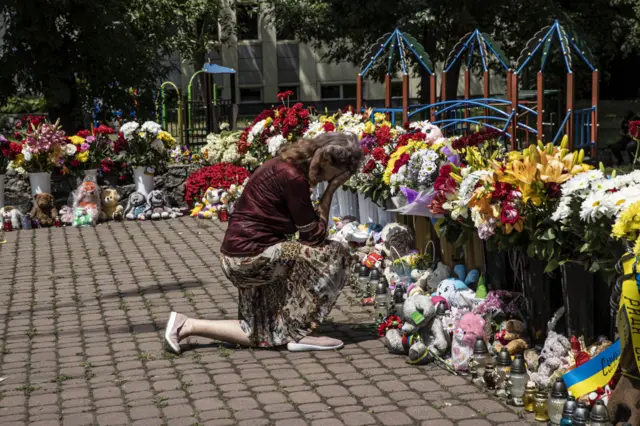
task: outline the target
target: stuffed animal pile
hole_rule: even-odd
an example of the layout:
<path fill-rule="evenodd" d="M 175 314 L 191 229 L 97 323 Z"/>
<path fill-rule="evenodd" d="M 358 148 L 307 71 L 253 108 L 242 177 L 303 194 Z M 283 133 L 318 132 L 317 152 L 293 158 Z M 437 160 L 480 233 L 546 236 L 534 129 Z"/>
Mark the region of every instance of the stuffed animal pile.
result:
<path fill-rule="evenodd" d="M 232 184 L 228 190 L 209 187 L 205 192 L 200 202 L 196 202 L 190 214 L 191 217 L 196 217 L 202 219 L 211 219 L 223 221 L 227 219 L 222 211 L 226 209 L 228 213 L 232 212 L 235 201 L 239 198 L 243 191 L 244 185 L 239 185 Z"/>

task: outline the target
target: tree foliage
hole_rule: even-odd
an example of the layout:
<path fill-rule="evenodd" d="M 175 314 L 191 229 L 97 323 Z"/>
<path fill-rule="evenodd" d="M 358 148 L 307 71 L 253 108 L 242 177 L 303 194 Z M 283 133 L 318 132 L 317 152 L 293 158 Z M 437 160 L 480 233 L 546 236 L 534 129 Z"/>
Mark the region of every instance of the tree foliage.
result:
<path fill-rule="evenodd" d="M 202 63 L 206 53 L 218 37 L 218 22 L 223 14 L 220 0 L 0 0 L 0 103 L 19 90 L 43 95 L 53 119 L 60 118 L 67 130 L 79 121 L 82 111 L 90 111 L 94 97 L 102 99 L 106 108 L 127 109 L 134 101 L 130 88 L 135 88 L 140 93 L 149 93 L 171 69 L 167 57 L 177 52 L 187 59 Z M 222 25 L 230 25 L 228 18 Z"/>
<path fill-rule="evenodd" d="M 605 70 L 613 57 L 620 54 L 637 54 L 640 43 L 640 0 L 596 0 L 587 3 L 564 0 L 524 0 L 513 2 L 494 0 L 398 0 L 391 2 L 384 0 L 266 0 L 270 18 L 275 26 L 295 33 L 298 39 L 323 49 L 326 59 L 335 62 L 346 60 L 359 65 L 367 49 L 380 35 L 398 28 L 411 34 L 422 43 L 432 60 L 442 63 L 458 40 L 467 33 L 477 28 L 491 36 L 514 62 L 527 41 L 541 28 L 552 23 L 555 18 L 563 24 L 576 29 L 576 35 L 584 39 L 594 53 L 597 66 Z M 557 65 L 561 65 L 561 56 L 555 54 Z"/>

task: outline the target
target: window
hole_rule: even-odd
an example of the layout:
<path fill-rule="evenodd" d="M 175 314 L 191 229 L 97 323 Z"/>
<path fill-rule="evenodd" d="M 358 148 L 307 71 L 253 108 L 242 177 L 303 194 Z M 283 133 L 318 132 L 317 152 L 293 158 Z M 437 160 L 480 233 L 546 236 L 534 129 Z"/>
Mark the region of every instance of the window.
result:
<path fill-rule="evenodd" d="M 278 93 L 282 93 L 288 91 L 294 92 L 293 93 L 289 98 L 290 101 L 298 101 L 298 93 L 299 87 L 297 86 L 279 86 L 278 89 Z"/>
<path fill-rule="evenodd" d="M 357 85 L 355 84 L 343 84 L 342 87 L 342 98 L 345 99 L 356 99 L 357 89 Z"/>
<path fill-rule="evenodd" d="M 262 88 L 258 87 L 254 87 L 252 88 L 240 88 L 240 103 L 258 103 L 262 102 Z"/>
<path fill-rule="evenodd" d="M 249 3 L 250 4 L 242 4 L 238 5 L 236 15 L 238 30 L 238 40 L 259 40 L 258 29 L 258 14 L 257 5 Z"/>
<path fill-rule="evenodd" d="M 321 88 L 321 99 L 325 100 L 328 99 L 341 99 L 341 85 L 323 85 Z"/>
<path fill-rule="evenodd" d="M 323 85 L 321 88 L 321 99 L 325 100 L 340 99 L 356 99 L 357 91 L 357 84 L 337 84 L 335 85 Z"/>

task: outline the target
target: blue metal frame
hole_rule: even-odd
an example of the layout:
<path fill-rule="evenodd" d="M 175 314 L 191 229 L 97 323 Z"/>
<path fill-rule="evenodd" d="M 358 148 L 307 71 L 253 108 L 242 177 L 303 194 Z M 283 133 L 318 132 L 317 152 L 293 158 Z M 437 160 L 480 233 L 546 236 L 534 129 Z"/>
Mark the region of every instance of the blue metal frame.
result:
<path fill-rule="evenodd" d="M 371 68 L 376 61 L 389 45 L 392 41 L 388 67 L 388 74 L 391 74 L 392 70 L 392 60 L 395 50 L 398 49 L 403 73 L 407 74 L 406 60 L 404 54 L 403 45 L 411 51 L 418 62 L 431 76 L 435 73 L 429 68 L 406 38 L 404 34 L 398 29 L 395 29 L 385 42 L 381 46 L 379 50 L 373 57 L 369 63 L 361 70 L 360 75 L 364 78 L 365 75 Z"/>
<path fill-rule="evenodd" d="M 488 63 L 485 51 L 480 47 L 482 46 L 491 51 L 495 57 L 505 70 L 509 70 L 512 68 L 502 60 L 495 50 L 486 40 L 484 35 L 477 29 L 471 33 L 458 53 L 445 70 L 447 73 L 451 68 L 468 49 L 467 67 L 470 68 L 473 56 L 477 47 L 478 53 L 481 59 L 483 71 L 488 71 Z"/>

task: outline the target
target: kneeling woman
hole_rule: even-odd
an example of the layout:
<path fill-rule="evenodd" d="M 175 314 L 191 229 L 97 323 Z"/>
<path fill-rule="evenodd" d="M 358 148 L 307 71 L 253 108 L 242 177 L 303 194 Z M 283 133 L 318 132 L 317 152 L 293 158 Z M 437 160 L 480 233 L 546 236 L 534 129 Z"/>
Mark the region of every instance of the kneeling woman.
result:
<path fill-rule="evenodd" d="M 327 133 L 313 139 L 300 141 L 283 149 L 279 156 L 267 162 L 255 171 L 236 204 L 223 241 L 221 261 L 225 275 L 239 290 L 239 320 L 214 321 L 193 319 L 174 312 L 170 315 L 165 334 L 166 345 L 176 353 L 180 352 L 179 341 L 190 336 L 200 336 L 248 347 L 270 347 L 286 345 L 290 351 L 341 349 L 343 342 L 327 337 L 308 336 L 325 318 L 332 308 L 347 280 L 350 260 L 348 250 L 341 243 L 326 241 L 332 199 L 334 194 L 358 168 L 362 155 L 357 137 L 349 134 Z M 311 190 L 318 182 L 329 182 L 316 211 L 311 200 Z M 296 232 L 300 235 L 296 241 L 292 238 Z"/>

